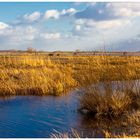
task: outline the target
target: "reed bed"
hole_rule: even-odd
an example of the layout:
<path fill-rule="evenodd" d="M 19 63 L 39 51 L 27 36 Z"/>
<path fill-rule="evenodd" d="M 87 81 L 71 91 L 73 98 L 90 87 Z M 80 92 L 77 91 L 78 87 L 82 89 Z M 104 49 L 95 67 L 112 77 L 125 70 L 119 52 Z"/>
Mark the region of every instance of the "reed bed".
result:
<path fill-rule="evenodd" d="M 85 87 L 95 83 L 103 81 L 126 80 L 140 79 L 140 66 L 139 64 L 140 60 L 140 56 L 123 56 L 125 57 L 119 56 L 51 56 L 47 56 L 43 54 L 41 55 L 26 53 L 27 54 L 22 54 L 15 56 L 9 55 L 5 55 L 0 57 L 0 95 L 31 95 L 60 95 L 69 91 L 75 88 Z"/>
<path fill-rule="evenodd" d="M 32 56 L 21 56 L 17 58 L 7 57 L 9 58 L 1 58 L 0 71 L 0 94 L 1 96 L 10 95 L 59 95 L 65 93 L 76 86 L 76 83 L 72 76 L 72 71 L 70 67 L 67 67 L 63 65 L 58 66 L 52 62 L 49 58 L 38 57 Z"/>
<path fill-rule="evenodd" d="M 99 79 L 95 83 L 89 82 L 91 85 L 86 86 L 80 100 L 81 105 L 79 111 L 85 116 L 89 116 L 92 118 L 96 119 L 97 121 L 102 123 L 102 126 L 96 126 L 102 128 L 101 132 L 104 137 L 112 138 L 125 137 L 140 137 L 140 87 L 139 72 L 139 68 L 138 64 L 137 64 L 129 58 L 128 58 L 124 60 L 126 61 L 121 61 L 116 65 L 112 67 L 111 63 L 113 62 L 108 59 L 102 61 L 106 63 L 104 63 L 103 66 L 99 65 L 101 67 L 97 70 L 100 71 L 99 76 L 98 73 L 95 77 L 97 76 L 96 80 Z M 108 120 L 114 124 L 114 126 L 109 126 L 109 128 L 107 123 L 104 124 L 103 121 L 106 122 L 104 121 Z M 113 123 L 117 121 L 117 124 Z M 89 77 L 86 79 L 90 79 Z M 85 84 L 86 85 L 86 81 Z"/>
<path fill-rule="evenodd" d="M 76 88 L 83 88 L 84 92 L 80 98 L 81 104 L 79 111 L 85 116 L 89 115 L 99 121 L 103 121 L 106 119 L 111 121 L 115 121 L 119 119 L 119 129 L 120 131 L 120 126 L 125 124 L 125 131 L 121 131 L 121 133 L 111 131 L 103 127 L 103 133 L 104 137 L 136 137 L 140 136 L 140 112 L 140 70 L 140 56 L 104 56 L 106 55 L 98 56 L 47 56 L 44 54 L 33 54 L 27 53 L 15 56 L 9 55 L 4 55 L 0 56 L 0 96 L 15 95 L 54 95 L 56 96 L 64 94 Z M 56 137 L 81 137 L 77 131 L 72 131 L 73 135 L 69 135 L 68 133 L 64 134 L 57 135 Z"/>
<path fill-rule="evenodd" d="M 101 125 L 99 124 L 97 126 L 98 129 L 90 129 L 94 131 L 88 132 L 89 133 L 80 130 L 72 129 L 68 132 L 62 132 L 64 133 L 55 130 L 54 133 L 52 133 L 50 137 L 55 138 L 140 138 L 140 111 L 133 111 L 135 112 L 131 112 L 131 114 L 126 114 L 129 116 L 124 116 L 127 118 L 123 119 L 122 120 L 120 115 L 120 120 L 117 120 L 114 124 L 114 121 L 111 121 L 112 125 L 108 126 L 108 124 L 103 118 Z M 109 119 L 108 121 L 110 121 Z M 99 123 L 99 121 L 97 122 Z"/>
<path fill-rule="evenodd" d="M 100 118 L 105 118 L 112 119 L 125 115 L 126 112 L 139 109 L 140 107 L 140 81 L 138 80 L 134 81 L 112 82 L 107 82 L 99 83 L 95 85 L 93 85 L 87 89 L 86 90 L 84 94 L 81 98 L 81 108 L 80 110 L 93 115 L 94 116 L 99 119 Z"/>

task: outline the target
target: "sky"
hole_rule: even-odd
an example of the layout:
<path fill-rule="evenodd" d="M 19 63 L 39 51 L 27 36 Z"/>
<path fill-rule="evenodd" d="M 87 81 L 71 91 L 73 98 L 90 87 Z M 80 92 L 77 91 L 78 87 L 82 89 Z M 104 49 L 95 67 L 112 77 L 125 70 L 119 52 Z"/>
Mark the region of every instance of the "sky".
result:
<path fill-rule="evenodd" d="M 14 49 L 17 50 L 26 50 L 29 46 L 38 50 L 51 51 L 73 51 L 77 50 L 90 51 L 99 51 L 103 50 L 110 51 L 140 51 L 140 3 L 122 3 L 94 2 L 90 3 L 78 2 L 0 2 L 0 50 Z"/>

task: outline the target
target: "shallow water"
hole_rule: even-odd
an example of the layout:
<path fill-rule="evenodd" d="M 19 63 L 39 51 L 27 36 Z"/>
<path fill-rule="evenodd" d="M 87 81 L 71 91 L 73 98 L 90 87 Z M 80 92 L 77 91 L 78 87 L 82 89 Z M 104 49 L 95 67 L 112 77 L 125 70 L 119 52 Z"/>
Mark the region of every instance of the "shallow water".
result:
<path fill-rule="evenodd" d="M 76 129 L 79 133 L 80 131 L 80 136 L 85 137 L 103 137 L 101 131 L 104 128 L 110 128 L 110 126 L 115 130 L 118 123 L 118 122 L 113 123 L 109 120 L 106 122 L 98 122 L 90 116 L 85 116 L 79 113 L 77 110 L 79 107 L 79 94 L 81 94 L 77 91 L 74 91 L 66 95 L 60 96 L 15 96 L 0 98 L 0 138 L 5 138 L 3 137 L 10 138 L 46 138 L 50 137 L 53 133 L 55 134 L 57 130 L 61 133 L 65 133 L 66 132 L 71 133 L 71 128 Z M 140 80 L 135 80 L 130 83 L 134 82 L 136 86 L 132 86 L 135 91 L 137 86 L 138 90 L 139 90 L 140 84 Z M 114 91 L 116 88 L 116 82 L 113 82 L 112 84 Z M 118 85 L 121 85 L 122 82 L 120 83 L 117 82 Z M 102 89 L 102 85 L 98 86 Z M 121 131 L 120 127 L 118 130 Z M 127 84 L 130 84 L 128 83 L 124 82 Z"/>
<path fill-rule="evenodd" d="M 34 138 L 41 137 L 50 137 L 52 133 L 55 133 L 55 129 L 56 130 L 63 133 L 66 132 L 70 132 L 72 128 L 76 128 L 75 129 L 89 132 L 89 128 L 85 126 L 82 120 L 82 115 L 76 111 L 79 106 L 78 94 L 76 93 L 70 93 L 70 94 L 63 96 L 58 97 L 48 96 L 17 96 L 6 98 L 0 98 L 0 137 L 11 137 L 9 138 L 16 137 L 14 138 L 21 137 L 30 137 Z"/>

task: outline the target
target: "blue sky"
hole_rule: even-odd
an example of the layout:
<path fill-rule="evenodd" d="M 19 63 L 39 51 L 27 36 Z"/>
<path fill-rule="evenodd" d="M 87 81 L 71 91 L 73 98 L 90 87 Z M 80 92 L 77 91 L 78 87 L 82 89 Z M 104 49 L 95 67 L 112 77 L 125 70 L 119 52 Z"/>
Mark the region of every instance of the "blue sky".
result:
<path fill-rule="evenodd" d="M 140 40 L 140 3 L 105 3 L 101 2 L 95 3 L 84 3 L 62 2 L 4 2 L 0 2 L 0 50 L 11 49 L 24 50 L 29 47 L 37 48 L 35 49 L 40 50 L 52 51 L 59 50 L 64 50 L 64 51 L 80 49 L 81 50 L 102 50 L 104 49 L 114 51 L 140 51 L 140 46 L 139 48 Z"/>

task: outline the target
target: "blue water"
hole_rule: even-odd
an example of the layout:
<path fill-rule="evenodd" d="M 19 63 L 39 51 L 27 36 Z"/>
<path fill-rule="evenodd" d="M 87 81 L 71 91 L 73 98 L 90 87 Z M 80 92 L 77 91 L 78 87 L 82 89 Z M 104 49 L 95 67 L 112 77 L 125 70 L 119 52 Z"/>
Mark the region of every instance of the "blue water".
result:
<path fill-rule="evenodd" d="M 63 96 L 58 97 L 48 96 L 17 96 L 6 98 L 0 98 L 0 137 L 2 138 L 6 137 L 7 138 L 36 138 L 51 137 L 51 133 L 55 133 L 55 129 L 56 130 L 63 133 L 63 132 L 67 132 L 71 131 L 71 128 L 80 129 L 85 129 L 82 123 L 82 118 L 81 114 L 76 111 L 79 106 L 78 94 L 74 93 L 71 93 L 71 94 Z"/>

